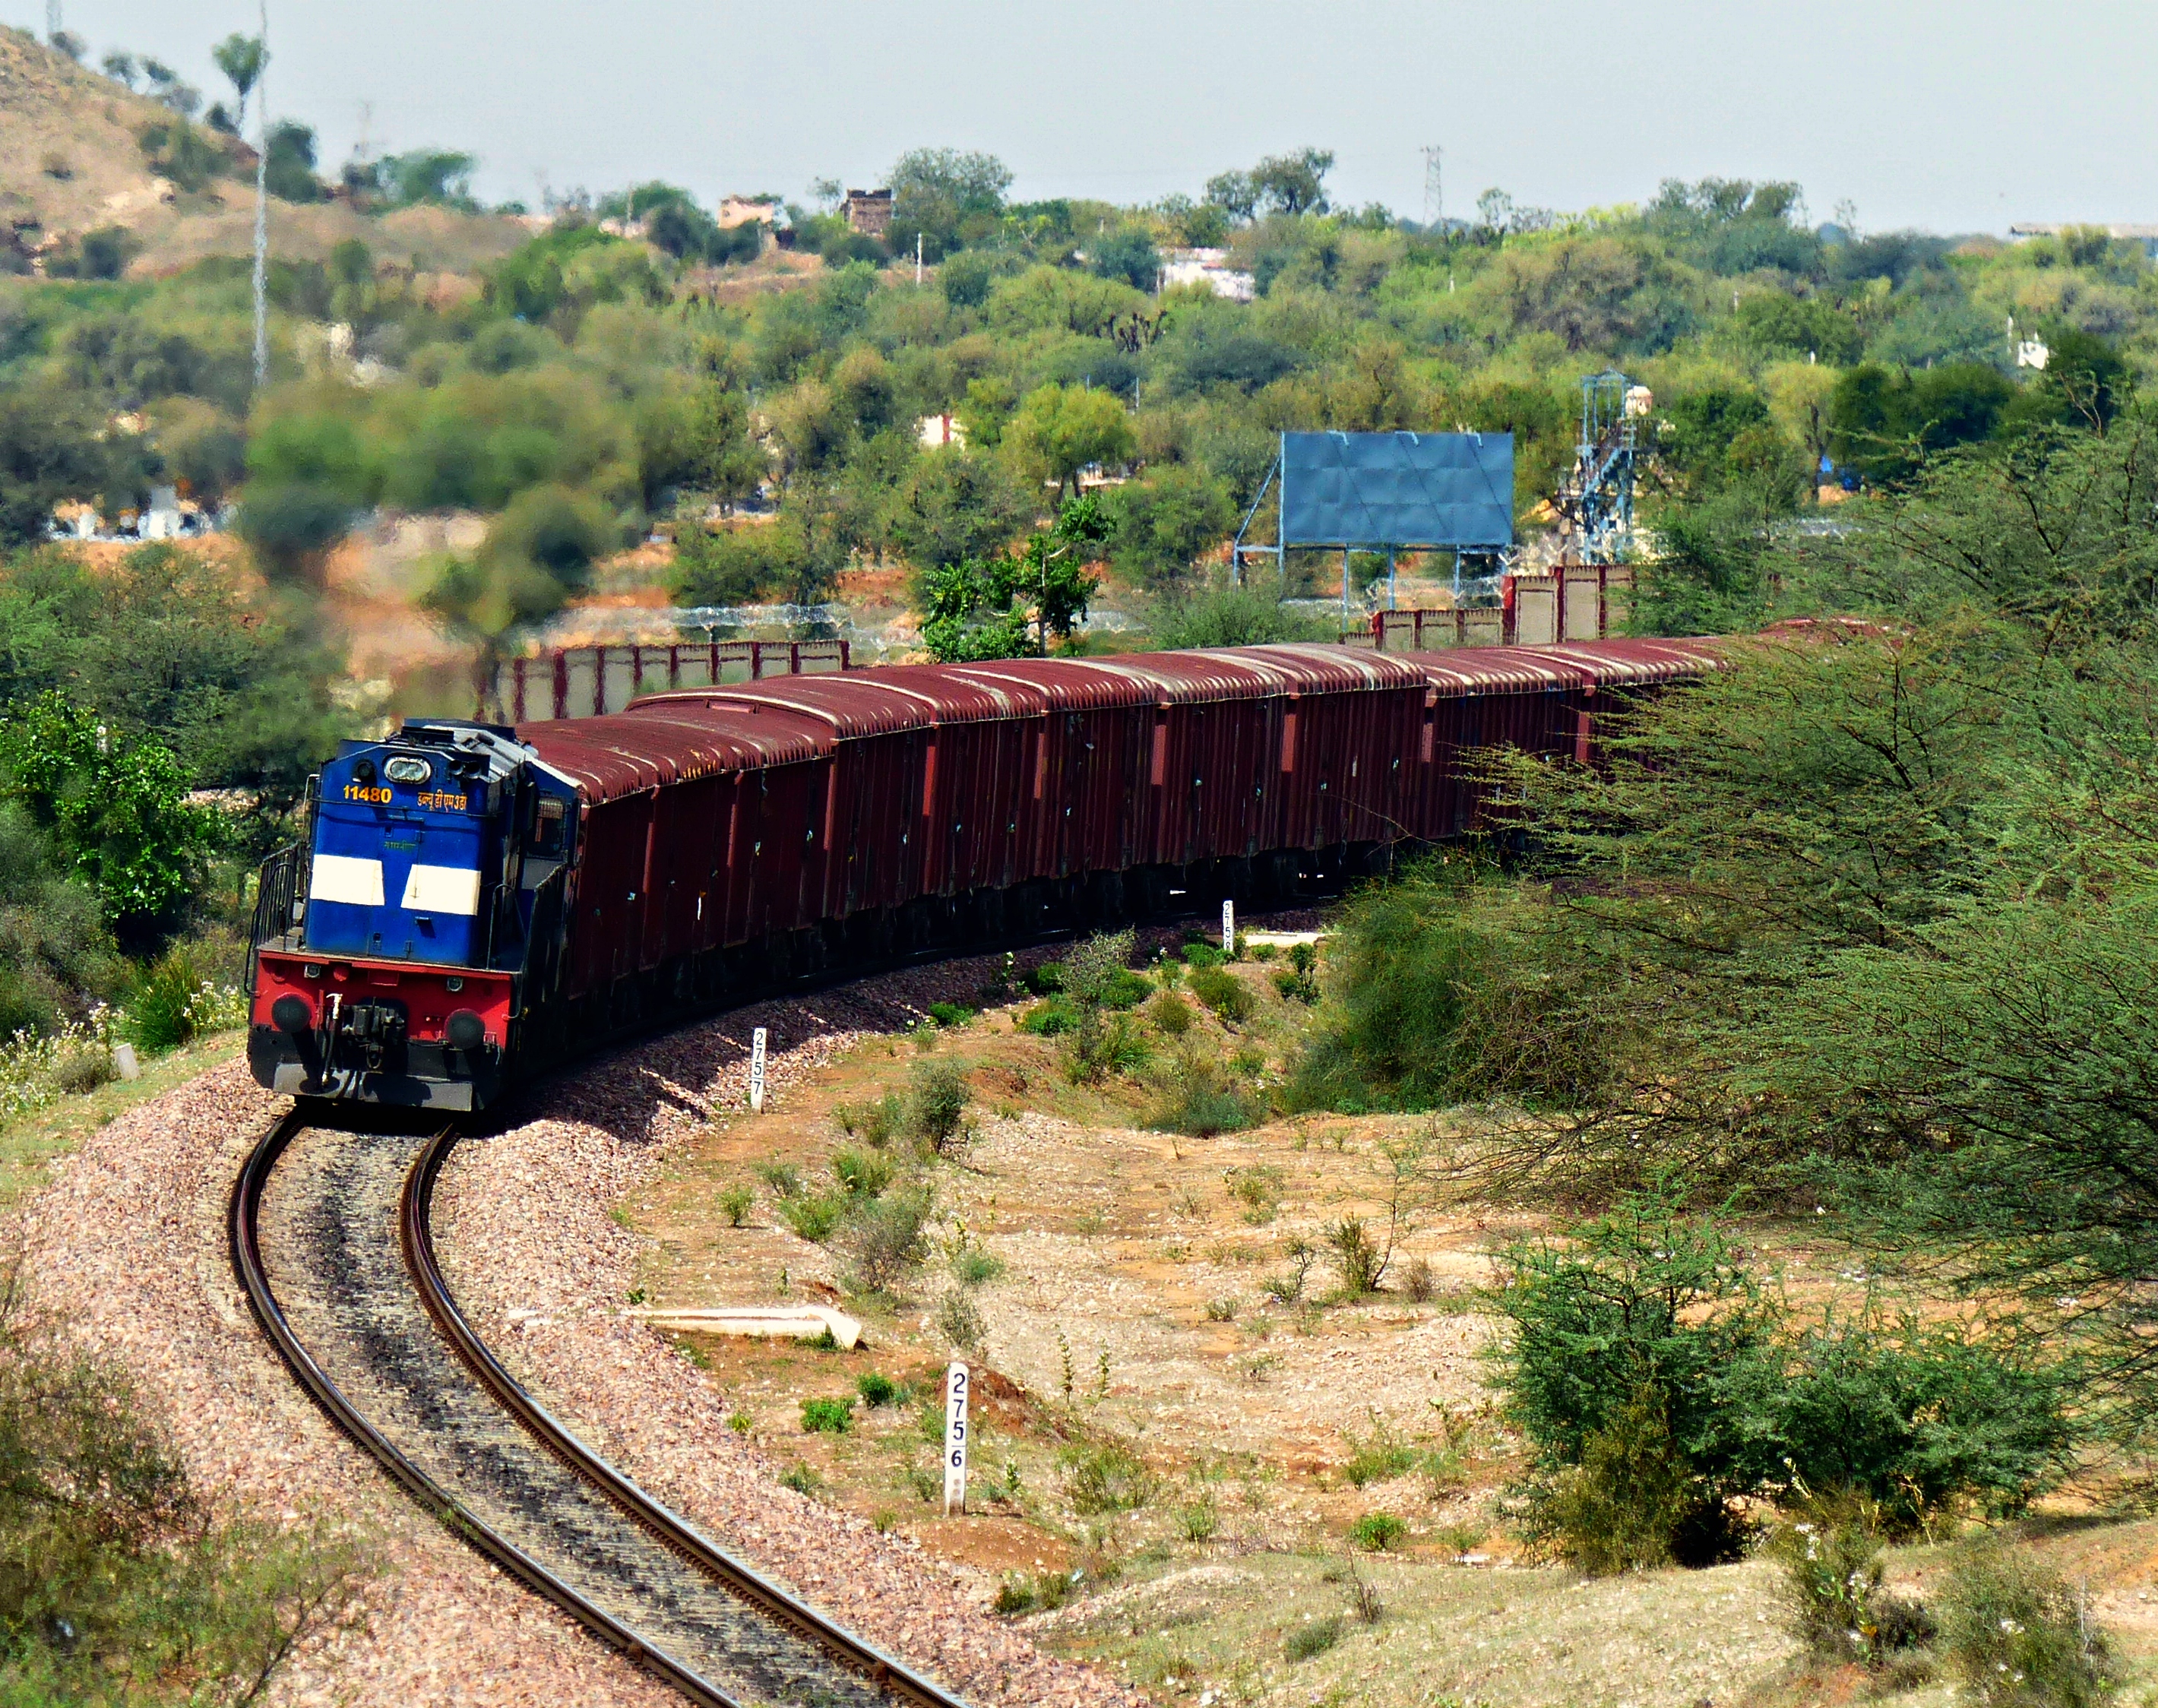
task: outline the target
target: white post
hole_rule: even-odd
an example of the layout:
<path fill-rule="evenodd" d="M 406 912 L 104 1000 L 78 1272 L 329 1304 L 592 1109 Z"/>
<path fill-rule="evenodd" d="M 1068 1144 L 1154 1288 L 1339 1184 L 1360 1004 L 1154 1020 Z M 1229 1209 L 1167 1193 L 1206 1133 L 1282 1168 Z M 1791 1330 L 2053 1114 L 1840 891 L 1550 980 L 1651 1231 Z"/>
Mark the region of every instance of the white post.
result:
<path fill-rule="evenodd" d="M 923 234 L 917 231 L 917 249 L 915 274 L 915 281 L 918 287 L 923 281 Z"/>
<path fill-rule="evenodd" d="M 1236 952 L 1236 931 L 1234 904 L 1233 900 L 1225 900 L 1222 905 L 1221 920 L 1222 952 L 1233 958 Z"/>
<path fill-rule="evenodd" d="M 767 1038 L 767 1028 L 758 1027 L 753 1029 L 750 1073 L 749 1098 L 750 1108 L 753 1113 L 761 1113 L 764 1106 Z"/>
<path fill-rule="evenodd" d="M 944 1512 L 947 1517 L 956 1510 L 963 1514 L 965 1504 L 969 1372 L 966 1365 L 954 1360 L 948 1367 L 944 1458 Z"/>

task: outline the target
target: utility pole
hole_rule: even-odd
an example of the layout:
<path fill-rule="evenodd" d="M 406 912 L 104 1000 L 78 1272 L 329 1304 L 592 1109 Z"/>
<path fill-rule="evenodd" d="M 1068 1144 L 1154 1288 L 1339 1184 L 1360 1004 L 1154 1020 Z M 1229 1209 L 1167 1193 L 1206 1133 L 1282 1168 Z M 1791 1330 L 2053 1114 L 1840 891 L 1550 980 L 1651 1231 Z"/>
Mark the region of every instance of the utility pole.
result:
<path fill-rule="evenodd" d="M 47 40 L 49 44 L 62 33 L 64 27 L 62 0 L 47 0 Z"/>
<path fill-rule="evenodd" d="M 1424 224 L 1427 233 L 1436 232 L 1443 219 L 1442 164 L 1443 149 L 1438 145 L 1429 145 L 1422 149 L 1426 165 L 1424 195 Z"/>
<path fill-rule="evenodd" d="M 266 387 L 268 374 L 268 349 L 266 317 L 266 168 L 267 135 L 266 67 L 268 62 L 266 23 L 266 0 L 259 0 L 259 29 L 262 49 L 262 68 L 257 77 L 258 158 L 252 276 L 255 387 L 258 394 Z"/>
<path fill-rule="evenodd" d="M 918 287 L 923 281 L 923 233 L 917 231 L 915 281 Z"/>

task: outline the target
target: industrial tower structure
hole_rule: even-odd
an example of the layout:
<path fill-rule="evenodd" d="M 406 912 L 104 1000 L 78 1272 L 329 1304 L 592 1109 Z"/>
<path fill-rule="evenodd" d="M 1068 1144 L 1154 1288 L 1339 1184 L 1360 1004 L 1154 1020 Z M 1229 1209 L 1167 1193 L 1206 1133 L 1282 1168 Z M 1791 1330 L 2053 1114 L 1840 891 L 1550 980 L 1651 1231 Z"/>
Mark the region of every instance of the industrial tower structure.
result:
<path fill-rule="evenodd" d="M 1653 406 L 1652 393 L 1613 369 L 1584 379 L 1577 462 L 1557 496 L 1556 508 L 1572 523 L 1578 561 L 1593 564 L 1618 563 L 1632 540 L 1634 489 L 1639 426 Z"/>

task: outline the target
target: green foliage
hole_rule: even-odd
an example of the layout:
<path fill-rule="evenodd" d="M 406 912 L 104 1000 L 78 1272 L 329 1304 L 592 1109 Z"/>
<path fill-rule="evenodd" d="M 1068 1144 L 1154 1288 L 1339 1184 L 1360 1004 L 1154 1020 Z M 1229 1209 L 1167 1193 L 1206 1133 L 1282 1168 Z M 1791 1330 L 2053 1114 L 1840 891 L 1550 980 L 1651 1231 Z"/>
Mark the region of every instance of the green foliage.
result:
<path fill-rule="evenodd" d="M 894 1405 L 898 1402 L 899 1387 L 888 1377 L 872 1370 L 858 1376 L 856 1385 L 858 1396 L 865 1405 L 873 1408 Z"/>
<path fill-rule="evenodd" d="M 1773 1358 L 1740 1362 L 1725 1375 L 1726 1397 L 1812 1487 L 1846 1489 L 1866 1504 L 1872 1526 L 1897 1539 L 1914 1535 L 1933 1515 L 1966 1500 L 1994 1516 L 2012 1514 L 2061 1476 L 2072 1459 L 2076 1436 L 2064 1413 L 2070 1372 L 2033 1365 L 2027 1357 L 1980 1341 L 1955 1325 L 1927 1326 L 1912 1316 L 1886 1319 L 1877 1313 L 1840 1321 L 1831 1314 L 1801 1329 L 1783 1324 Z"/>
<path fill-rule="evenodd" d="M 905 1106 L 905 1128 L 909 1137 L 929 1151 L 938 1155 L 952 1154 L 965 1143 L 967 1132 L 966 1112 L 973 1098 L 963 1064 L 940 1060 L 917 1063 L 913 1070 Z"/>
<path fill-rule="evenodd" d="M 1019 1029 L 1038 1036 L 1056 1036 L 1074 1029 L 1079 1023 L 1079 1012 L 1075 1005 L 1060 997 L 1053 997 L 1030 1007 L 1022 1014 L 1017 1024 Z"/>
<path fill-rule="evenodd" d="M 1324 624 L 1282 605 L 1278 598 L 1249 587 L 1223 587 L 1193 595 L 1166 607 L 1154 626 L 1156 643 L 1165 649 L 1206 648 L 1337 639 L 1336 633 Z"/>
<path fill-rule="evenodd" d="M 317 138 L 313 128 L 295 121 L 283 120 L 270 128 L 265 165 L 266 188 L 269 194 L 288 202 L 304 204 L 326 200 L 328 193 L 317 178 Z"/>
<path fill-rule="evenodd" d="M 1342 1432 L 1350 1453 L 1340 1468 L 1341 1478 L 1351 1486 L 1360 1489 L 1372 1483 L 1386 1482 L 1411 1473 L 1419 1464 L 1422 1453 L 1414 1443 L 1397 1433 L 1375 1413 L 1371 1431 L 1362 1437 L 1346 1428 Z"/>
<path fill-rule="evenodd" d="M 275 816 L 292 806 L 333 740 L 326 663 L 311 639 L 276 611 L 251 611 L 230 579 L 172 545 L 142 545 L 113 566 L 95 571 L 55 551 L 18 558 L 0 582 L 0 698 L 21 704 L 54 691 L 96 710 L 109 729 L 170 746 L 195 785 L 261 792 L 261 818 L 250 821 L 250 842 L 272 833 Z"/>
<path fill-rule="evenodd" d="M 174 948 L 156 959 L 138 976 L 126 998 L 125 1030 L 132 1041 L 149 1050 L 164 1050 L 181 1047 L 233 1020 L 226 1014 L 230 1000 L 203 972 L 195 957 L 183 948 Z"/>
<path fill-rule="evenodd" d="M 1172 1040 L 1182 1037 L 1193 1024 L 1193 1011 L 1190 1005 L 1174 992 L 1164 991 L 1146 1005 L 1146 1017 L 1160 1033 Z"/>
<path fill-rule="evenodd" d="M 1624 1200 L 1615 1211 L 1573 1229 L 1572 1243 L 1517 1245 L 1501 1255 L 1503 1284 L 1494 1302 L 1511 1334 L 1495 1355 L 1510 1418 L 1525 1432 L 1536 1456 L 1525 1492 L 1532 1530 L 1562 1556 L 1617 1571 L 1669 1557 L 1695 1564 L 1727 1551 L 1736 1536 L 1732 1503 L 1741 1497 L 1833 1489 L 1864 1504 L 1872 1525 L 1902 1535 L 1963 1499 L 2011 1511 L 2064 1473 L 2074 1438 L 2062 1416 L 2060 1376 L 1955 1330 L 1869 1320 L 1792 1329 L 1736 1261 L 1712 1223 L 1683 1215 L 1666 1197 Z"/>
<path fill-rule="evenodd" d="M 927 1254 L 926 1225 L 932 1207 L 932 1195 L 927 1186 L 918 1184 L 858 1200 L 847 1220 L 847 1241 L 854 1282 L 863 1291 L 878 1294 L 891 1292 L 923 1262 Z"/>
<path fill-rule="evenodd" d="M 422 599 L 422 605 L 462 635 L 492 647 L 514 629 L 549 618 L 588 586 L 595 562 L 616 544 L 616 529 L 594 503 L 565 488 L 541 485 L 519 494 L 496 520 L 480 549 L 471 559 L 451 559 Z"/>
<path fill-rule="evenodd" d="M 777 1210 L 781 1217 L 797 1236 L 813 1244 L 821 1244 L 831 1238 L 850 1208 L 850 1200 L 846 1194 L 819 1195 L 801 1192 L 782 1198 Z"/>
<path fill-rule="evenodd" d="M 1960 1549 L 1935 1603 L 1943 1647 L 1964 1688 L 1989 1708 L 2093 1708 L 2115 1695 L 2121 1677 L 2111 1644 L 2091 1618 L 2086 1594 L 2065 1584 L 2057 1573 L 2038 1561 L 1988 1538 Z"/>
<path fill-rule="evenodd" d="M 978 1353 L 986 1340 L 987 1325 L 968 1289 L 957 1286 L 942 1295 L 936 1316 L 936 1327 L 949 1345 L 959 1350 Z M 937 1421 L 936 1438 L 942 1439 L 942 1418 Z"/>
<path fill-rule="evenodd" d="M 1815 1655 L 1832 1662 L 1857 1662 L 1879 1670 L 1897 1654 L 1928 1644 L 1936 1633 L 1933 1618 L 1923 1606 L 1884 1588 L 1882 1545 L 1866 1504 L 1846 1494 L 1803 1503 L 1799 1516 L 1772 1530 L 1766 1549 L 1781 1569 L 1784 1600 L 1794 1635 Z"/>
<path fill-rule="evenodd" d="M 940 662 L 967 662 L 1046 652 L 1051 636 L 1068 637 L 1085 613 L 1100 579 L 1090 568 L 1108 524 L 1094 499 L 1082 498 L 1066 503 L 1049 531 L 1031 534 L 1018 555 L 983 562 L 966 560 L 928 570 L 923 578 L 927 615 L 922 629 L 924 643 Z"/>
<path fill-rule="evenodd" d="M 723 1189 L 715 1200 L 718 1209 L 726 1217 L 728 1226 L 738 1229 L 745 1226 L 754 1205 L 754 1194 L 746 1184 L 737 1184 Z"/>
<path fill-rule="evenodd" d="M 1255 1127 L 1263 1117 L 1263 1107 L 1244 1089 L 1231 1083 L 1216 1052 L 1185 1045 L 1155 1076 L 1156 1100 L 1147 1120 L 1154 1128 L 1207 1138 Z"/>
<path fill-rule="evenodd" d="M 1662 1395 L 1644 1384 L 1584 1437 L 1578 1462 L 1564 1467 L 1536 1491 L 1529 1520 L 1531 1539 L 1588 1576 L 1606 1576 L 1679 1563 L 1701 1566 L 1736 1556 L 1743 1532 L 1727 1504 L 1704 1493 L 1673 1437 Z"/>
<path fill-rule="evenodd" d="M 18 1268 L 0 1277 L 0 1621 L 11 1634 L 0 1664 L 0 1690 L 12 1700 L 166 1700 L 176 1689 L 205 1704 L 248 1700 L 276 1674 L 295 1644 L 330 1638 L 353 1619 L 374 1556 L 361 1539 L 323 1526 L 286 1528 L 221 1512 L 192 1484 L 176 1447 L 146 1414 L 123 1371 L 82 1351 L 59 1322 L 31 1306 Z"/>
<path fill-rule="evenodd" d="M 1487 891 L 1479 864 L 1453 854 L 1411 865 L 1396 880 L 1356 890 L 1337 915 L 1329 964 L 1335 969 L 1335 991 L 1309 1035 L 1285 1094 L 1292 1108 L 1422 1108 L 1504 1095 L 1531 1100 L 1576 1096 L 1601 1079 L 1603 1035 L 1588 1026 L 1554 1026 L 1549 1013 L 1554 994 L 1567 988 L 1567 975 L 1523 962 L 1506 940 L 1504 893 Z"/>
<path fill-rule="evenodd" d="M 1867 364 L 1851 369 L 1839 379 L 1831 405 L 1832 446 L 1839 462 L 1850 464 L 1869 479 L 1893 482 L 1909 479 L 1928 454 L 1990 436 L 2016 395 L 2015 388 L 1991 367 L 1969 362 L 1952 364 L 1915 374 Z"/>
<path fill-rule="evenodd" d="M 1309 1618 L 1290 1628 L 1284 1636 L 1283 1643 L 1285 1657 L 1293 1663 L 1311 1659 L 1335 1646 L 1345 1632 L 1345 1620 L 1339 1615 Z"/>
<path fill-rule="evenodd" d="M 486 279 L 487 301 L 501 312 L 538 323 L 560 316 L 571 319 L 597 303 L 655 301 L 661 286 L 643 246 L 611 236 L 592 225 L 568 225 L 539 235 L 494 266 Z"/>
<path fill-rule="evenodd" d="M 1254 1000 L 1244 982 L 1221 968 L 1200 968 L 1194 971 L 1187 983 L 1192 993 L 1226 1024 L 1242 1024 L 1250 1019 L 1255 1009 Z"/>
<path fill-rule="evenodd" d="M 137 136 L 145 164 L 152 173 L 169 181 L 178 189 L 187 192 L 202 192 L 216 178 L 230 171 L 232 158 L 211 134 L 178 113 L 144 126 Z"/>
<path fill-rule="evenodd" d="M 1072 487 L 1076 498 L 1079 472 L 1092 464 L 1115 464 L 1128 459 L 1136 448 L 1129 415 L 1123 403 L 1109 392 L 1051 383 L 1027 395 L 1003 435 L 1004 443 L 1022 464 L 1045 482 Z"/>
<path fill-rule="evenodd" d="M 842 1189 L 854 1198 L 874 1197 L 883 1192 L 893 1179 L 894 1169 L 891 1158 L 874 1149 L 866 1151 L 850 1147 L 843 1147 L 834 1153 L 831 1165 L 833 1174 Z"/>
<path fill-rule="evenodd" d="M 102 725 L 95 714 L 50 691 L 0 719 L 0 797 L 18 804 L 49 838 L 68 870 L 94 890 L 109 918 L 126 932 L 137 936 L 172 926 L 198 885 L 218 834 L 207 813 L 187 805 L 188 779 L 169 750 Z"/>
<path fill-rule="evenodd" d="M 963 1027 L 970 1023 L 980 1011 L 968 1004 L 951 1002 L 936 1002 L 930 1004 L 928 1012 L 931 1019 L 941 1028 L 953 1028 Z"/>
<path fill-rule="evenodd" d="M 1158 1492 L 1155 1479 L 1143 1461 L 1123 1444 L 1113 1441 L 1068 1449 L 1060 1459 L 1066 1498 L 1080 1516 L 1093 1516 L 1137 1509 L 1149 1504 Z"/>
<path fill-rule="evenodd" d="M 996 230 L 1003 209 L 1003 198 L 1012 180 L 1012 172 L 992 154 L 942 148 L 920 148 L 904 153 L 892 168 L 887 182 L 893 193 L 893 219 L 887 236 L 895 252 L 913 253 L 918 235 L 925 259 L 937 261 L 963 244 L 976 242 Z"/>
<path fill-rule="evenodd" d="M 804 1399 L 801 1403 L 802 1427 L 804 1432 L 847 1433 L 851 1428 L 854 1401 L 844 1397 Z"/>
<path fill-rule="evenodd" d="M 885 525 L 893 543 L 922 571 L 932 572 L 995 560 L 1032 515 L 1032 505 L 999 460 L 967 450 L 947 446 L 923 455 L 898 484 L 889 503 Z"/>
<path fill-rule="evenodd" d="M 1350 1525 L 1350 1540 L 1355 1547 L 1366 1552 L 1382 1552 L 1392 1551 L 1407 1537 L 1407 1527 L 1399 1517 L 1386 1513 L 1372 1513 L 1361 1515 Z"/>
<path fill-rule="evenodd" d="M 1066 1605 L 1074 1592 L 1074 1580 L 1082 1574 L 1046 1571 L 1035 1574 L 1011 1573 L 1000 1585 L 993 1603 L 993 1612 L 1014 1616 L 1039 1609 L 1048 1610 Z"/>
<path fill-rule="evenodd" d="M 0 392 L 0 549 L 14 549 L 40 539 L 54 505 L 68 500 L 96 501 L 110 491 L 132 497 L 133 478 L 112 446 L 106 442 L 97 410 L 56 388 L 49 390 L 12 386 Z"/>

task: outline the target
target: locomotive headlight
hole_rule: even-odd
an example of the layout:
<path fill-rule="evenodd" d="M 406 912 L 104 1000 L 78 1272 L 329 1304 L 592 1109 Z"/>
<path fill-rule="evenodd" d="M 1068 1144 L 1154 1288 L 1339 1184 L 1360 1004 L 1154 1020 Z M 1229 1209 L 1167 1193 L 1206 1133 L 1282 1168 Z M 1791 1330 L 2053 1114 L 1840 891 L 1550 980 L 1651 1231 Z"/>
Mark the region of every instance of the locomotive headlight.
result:
<path fill-rule="evenodd" d="M 389 759 L 384 766 L 384 774 L 393 782 L 415 786 L 426 783 L 432 777 L 432 768 L 428 761 L 417 757 L 400 756 Z"/>

